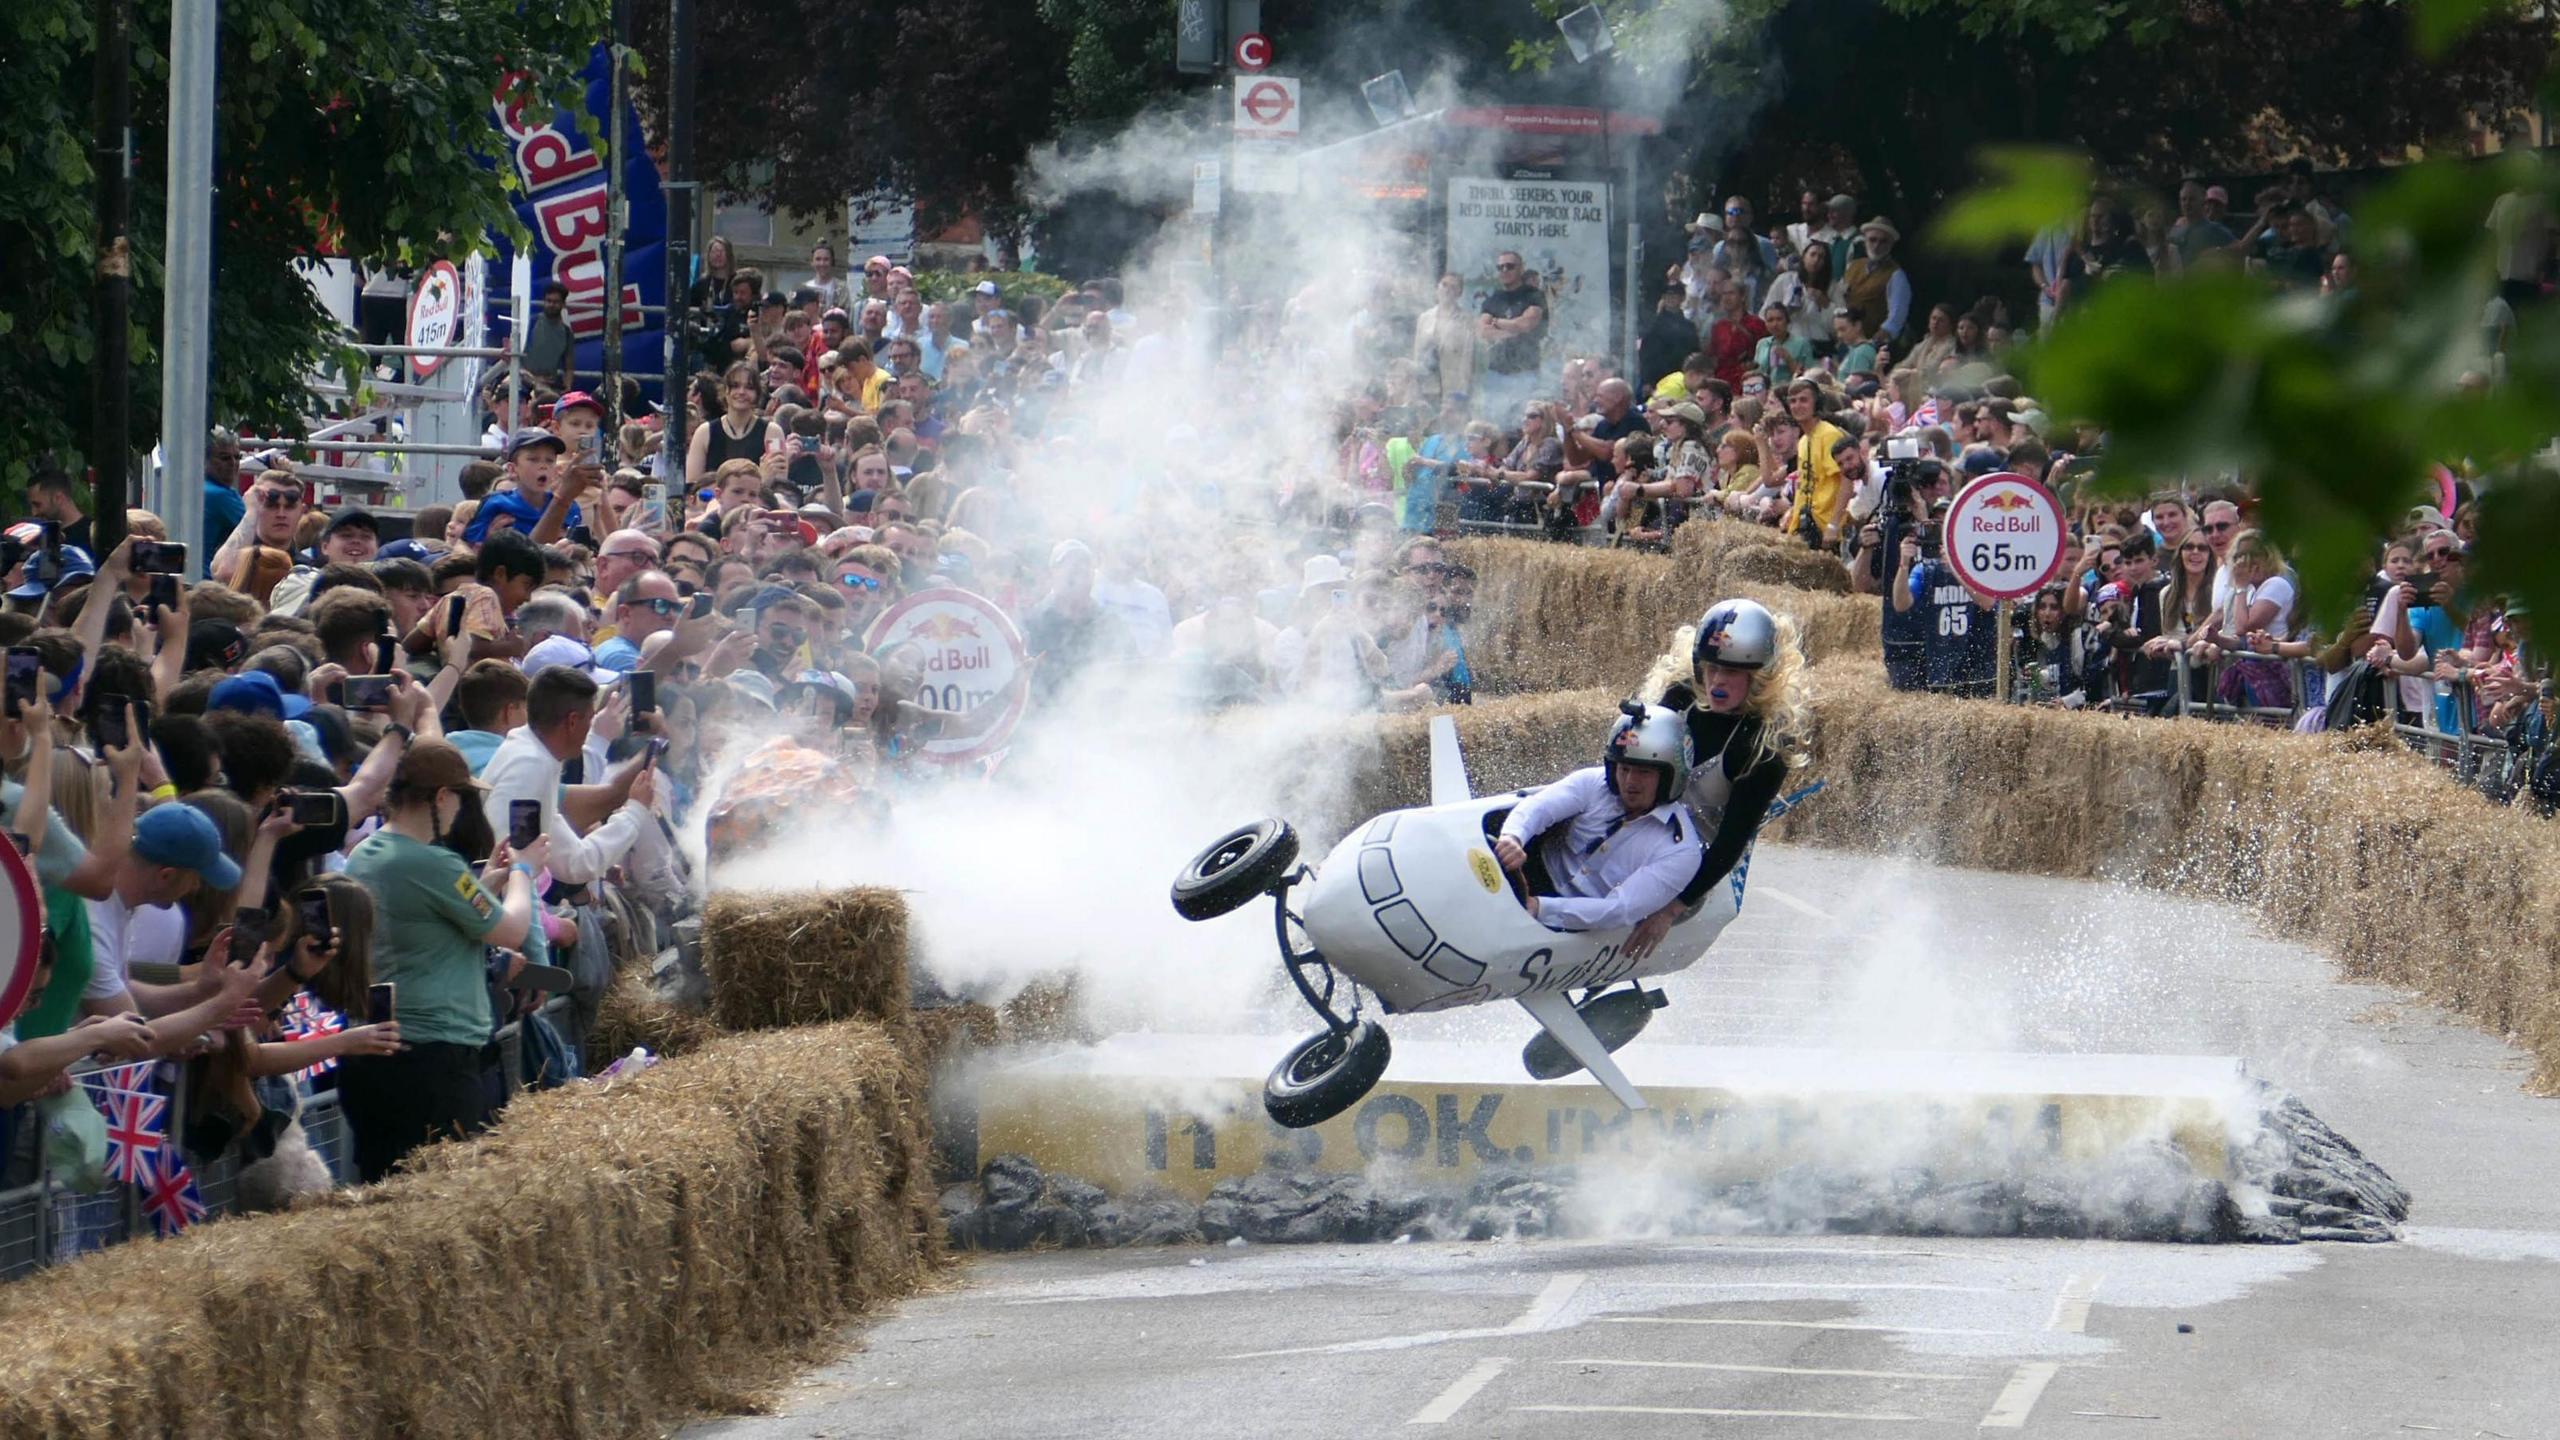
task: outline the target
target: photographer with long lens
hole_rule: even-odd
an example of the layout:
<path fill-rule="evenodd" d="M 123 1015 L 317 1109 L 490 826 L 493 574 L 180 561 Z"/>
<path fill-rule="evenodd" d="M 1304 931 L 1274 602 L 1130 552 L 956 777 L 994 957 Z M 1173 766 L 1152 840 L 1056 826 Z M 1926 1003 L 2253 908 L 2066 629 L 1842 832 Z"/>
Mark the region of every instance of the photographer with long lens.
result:
<path fill-rule="evenodd" d="M 1936 560 L 1940 553 L 1930 507 L 1946 502 L 1953 482 L 1945 464 L 1925 457 L 1918 436 L 1897 436 L 1884 441 L 1883 495 L 1876 511 L 1857 534 L 1850 567 L 1853 588 L 1860 593 L 1891 596 L 1905 537 L 1920 538 L 1922 560 Z M 1888 683 L 1900 690 L 1924 687 L 1929 629 L 1936 619 L 1919 607 L 1898 610 L 1888 599 L 1882 618 L 1883 656 Z"/>

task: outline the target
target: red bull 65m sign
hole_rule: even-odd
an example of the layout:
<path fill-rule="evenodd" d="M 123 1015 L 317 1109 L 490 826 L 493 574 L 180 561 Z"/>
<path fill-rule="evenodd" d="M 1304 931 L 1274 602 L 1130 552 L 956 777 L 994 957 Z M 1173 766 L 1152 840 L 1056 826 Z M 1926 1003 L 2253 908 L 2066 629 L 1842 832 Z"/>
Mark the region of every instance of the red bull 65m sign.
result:
<path fill-rule="evenodd" d="M 1948 510 L 1942 534 L 1943 555 L 1966 586 L 1997 601 L 2027 598 L 2057 577 L 2065 564 L 2068 536 L 2064 513 L 2056 495 L 2039 481 L 2021 474 L 2002 472 L 1979 477 L 1958 492 Z"/>

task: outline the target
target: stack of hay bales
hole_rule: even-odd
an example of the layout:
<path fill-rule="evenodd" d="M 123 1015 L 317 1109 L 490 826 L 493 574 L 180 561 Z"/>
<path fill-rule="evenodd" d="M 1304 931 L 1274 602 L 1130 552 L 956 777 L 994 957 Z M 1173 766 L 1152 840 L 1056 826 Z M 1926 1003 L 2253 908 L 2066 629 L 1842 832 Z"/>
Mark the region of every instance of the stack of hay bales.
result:
<path fill-rule="evenodd" d="M 1717 598 L 1750 597 L 1796 618 L 1810 660 L 1845 654 L 1880 656 L 1880 602 L 1874 597 L 1851 594 L 1847 569 L 1836 558 L 1809 550 L 1764 527 L 1703 518 L 1679 529 L 1670 554 L 1504 539 L 1463 540 L 1448 549 L 1478 572 L 1477 621 L 1468 638 L 1471 662 L 1488 689 L 1562 691 L 1597 687 L 1630 690 L 1679 625 L 1690 624 Z"/>
<path fill-rule="evenodd" d="M 920 1081 L 903 1047 L 877 1024 L 852 1023 L 724 1039 L 611 1087 L 577 1086 L 523 1098 L 483 1140 L 423 1152 L 411 1173 L 286 1214 L 208 1225 L 175 1242 L 130 1244 L 0 1289 L 0 1324 L 17 1342 L 0 1349 L 0 1434 L 14 1436 L 483 1435 L 494 1416 L 531 1435 L 647 1434 L 684 1412 L 734 1404 L 742 1387 L 764 1386 L 853 1311 L 914 1290 L 941 1257 Z"/>

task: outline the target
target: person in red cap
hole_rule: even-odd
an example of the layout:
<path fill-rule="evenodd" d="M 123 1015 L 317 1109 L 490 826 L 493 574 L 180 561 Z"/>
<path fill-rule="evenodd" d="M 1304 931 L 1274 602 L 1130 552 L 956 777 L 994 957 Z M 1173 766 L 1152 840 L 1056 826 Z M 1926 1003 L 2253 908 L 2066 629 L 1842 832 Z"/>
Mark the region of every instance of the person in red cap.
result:
<path fill-rule="evenodd" d="M 562 395 L 552 408 L 550 428 L 562 440 L 571 464 L 601 464 L 601 431 L 607 411 L 602 402 L 587 391 L 573 390 Z"/>

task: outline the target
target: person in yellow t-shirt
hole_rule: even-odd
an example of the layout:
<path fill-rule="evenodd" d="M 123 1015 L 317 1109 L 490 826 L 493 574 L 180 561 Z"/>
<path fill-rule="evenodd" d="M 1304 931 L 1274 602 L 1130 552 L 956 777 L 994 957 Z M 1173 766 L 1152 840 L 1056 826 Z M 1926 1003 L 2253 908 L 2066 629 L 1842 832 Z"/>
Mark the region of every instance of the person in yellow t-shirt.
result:
<path fill-rule="evenodd" d="M 1831 550 L 1837 542 L 1851 490 L 1832 451 L 1847 434 L 1819 414 L 1820 387 L 1810 379 L 1798 379 L 1787 391 L 1789 411 L 1802 432 L 1797 455 L 1797 496 L 1785 528 L 1816 550 Z"/>

